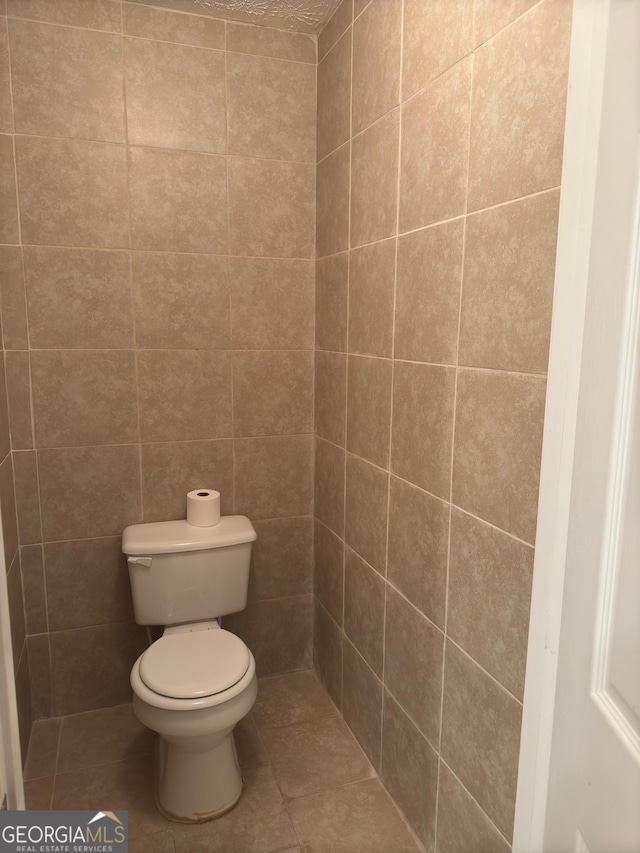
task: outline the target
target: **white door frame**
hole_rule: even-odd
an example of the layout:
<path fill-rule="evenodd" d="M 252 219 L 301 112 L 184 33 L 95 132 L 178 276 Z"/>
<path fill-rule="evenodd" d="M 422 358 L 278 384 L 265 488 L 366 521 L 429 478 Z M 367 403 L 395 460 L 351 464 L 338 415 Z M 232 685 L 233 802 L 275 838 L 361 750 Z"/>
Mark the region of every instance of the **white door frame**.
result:
<path fill-rule="evenodd" d="M 609 25 L 616 4 L 639 0 L 574 0 L 573 22 L 554 301 L 540 489 L 535 561 L 513 844 L 514 853 L 539 853 L 543 851 L 551 754 L 567 550 L 570 529 L 572 487 L 575 471 L 575 451 L 578 432 L 578 400 L 585 355 L 585 313 L 588 295 L 590 251 L 603 105 L 617 96 L 605 82 L 606 63 L 615 53 L 616 44 L 611 44 Z"/>
<path fill-rule="evenodd" d="M 8 809 L 24 809 L 25 805 L 19 727 L 12 646 L 9 608 L 1 517 L 0 515 L 0 804 L 6 795 Z"/>

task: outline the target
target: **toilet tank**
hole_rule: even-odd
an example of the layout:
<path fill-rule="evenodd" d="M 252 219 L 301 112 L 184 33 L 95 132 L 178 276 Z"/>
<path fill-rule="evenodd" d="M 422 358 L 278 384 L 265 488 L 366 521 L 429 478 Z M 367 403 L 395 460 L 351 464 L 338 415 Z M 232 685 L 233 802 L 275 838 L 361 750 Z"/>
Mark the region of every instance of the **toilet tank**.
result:
<path fill-rule="evenodd" d="M 131 525 L 123 531 L 122 550 L 128 559 L 129 574 L 136 622 L 142 625 L 167 625 L 215 618 L 240 611 L 246 608 L 252 543 L 256 538 L 256 533 L 249 519 L 243 516 L 224 516 L 216 526 L 196 527 L 183 520 Z"/>

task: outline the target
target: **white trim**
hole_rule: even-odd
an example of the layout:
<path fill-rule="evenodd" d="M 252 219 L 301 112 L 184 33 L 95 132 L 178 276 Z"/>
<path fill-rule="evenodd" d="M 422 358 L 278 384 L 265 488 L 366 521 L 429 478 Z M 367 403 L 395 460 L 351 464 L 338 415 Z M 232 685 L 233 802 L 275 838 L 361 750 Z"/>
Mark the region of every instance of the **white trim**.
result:
<path fill-rule="evenodd" d="M 539 505 L 517 793 L 513 841 L 513 853 L 537 853 L 543 849 L 562 605 L 582 356 L 589 259 L 594 203 L 610 0 L 575 0 L 574 4 L 556 272 L 539 501 Z"/>

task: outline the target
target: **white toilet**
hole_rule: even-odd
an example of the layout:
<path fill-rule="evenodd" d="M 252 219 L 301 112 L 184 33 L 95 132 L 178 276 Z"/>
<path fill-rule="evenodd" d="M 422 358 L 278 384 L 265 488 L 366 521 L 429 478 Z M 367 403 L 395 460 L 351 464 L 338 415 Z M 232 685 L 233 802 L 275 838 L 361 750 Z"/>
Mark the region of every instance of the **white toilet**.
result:
<path fill-rule="evenodd" d="M 201 822 L 218 816 L 232 808 L 241 796 L 242 782 L 233 736 L 233 727 L 252 709 L 257 693 L 254 656 L 240 638 L 220 627 L 218 618 L 246 608 L 251 550 L 257 534 L 248 518 L 228 515 L 213 527 L 194 527 L 183 520 L 133 525 L 125 529 L 122 540 L 122 553 L 127 554 L 135 617 L 139 625 L 165 625 L 164 634 L 138 658 L 131 672 L 134 711 L 141 722 L 160 735 L 160 753 L 157 797 L 160 810 L 170 819 L 186 822 Z"/>

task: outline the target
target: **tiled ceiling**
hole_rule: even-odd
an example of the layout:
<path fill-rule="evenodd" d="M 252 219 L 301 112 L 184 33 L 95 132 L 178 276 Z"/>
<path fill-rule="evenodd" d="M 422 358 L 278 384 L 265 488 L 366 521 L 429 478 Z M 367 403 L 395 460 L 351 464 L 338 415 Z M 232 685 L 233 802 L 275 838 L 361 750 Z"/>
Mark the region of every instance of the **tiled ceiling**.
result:
<path fill-rule="evenodd" d="M 128 0 L 133 2 L 214 17 L 223 18 L 271 27 L 309 33 L 318 33 L 339 4 L 340 0 Z"/>

